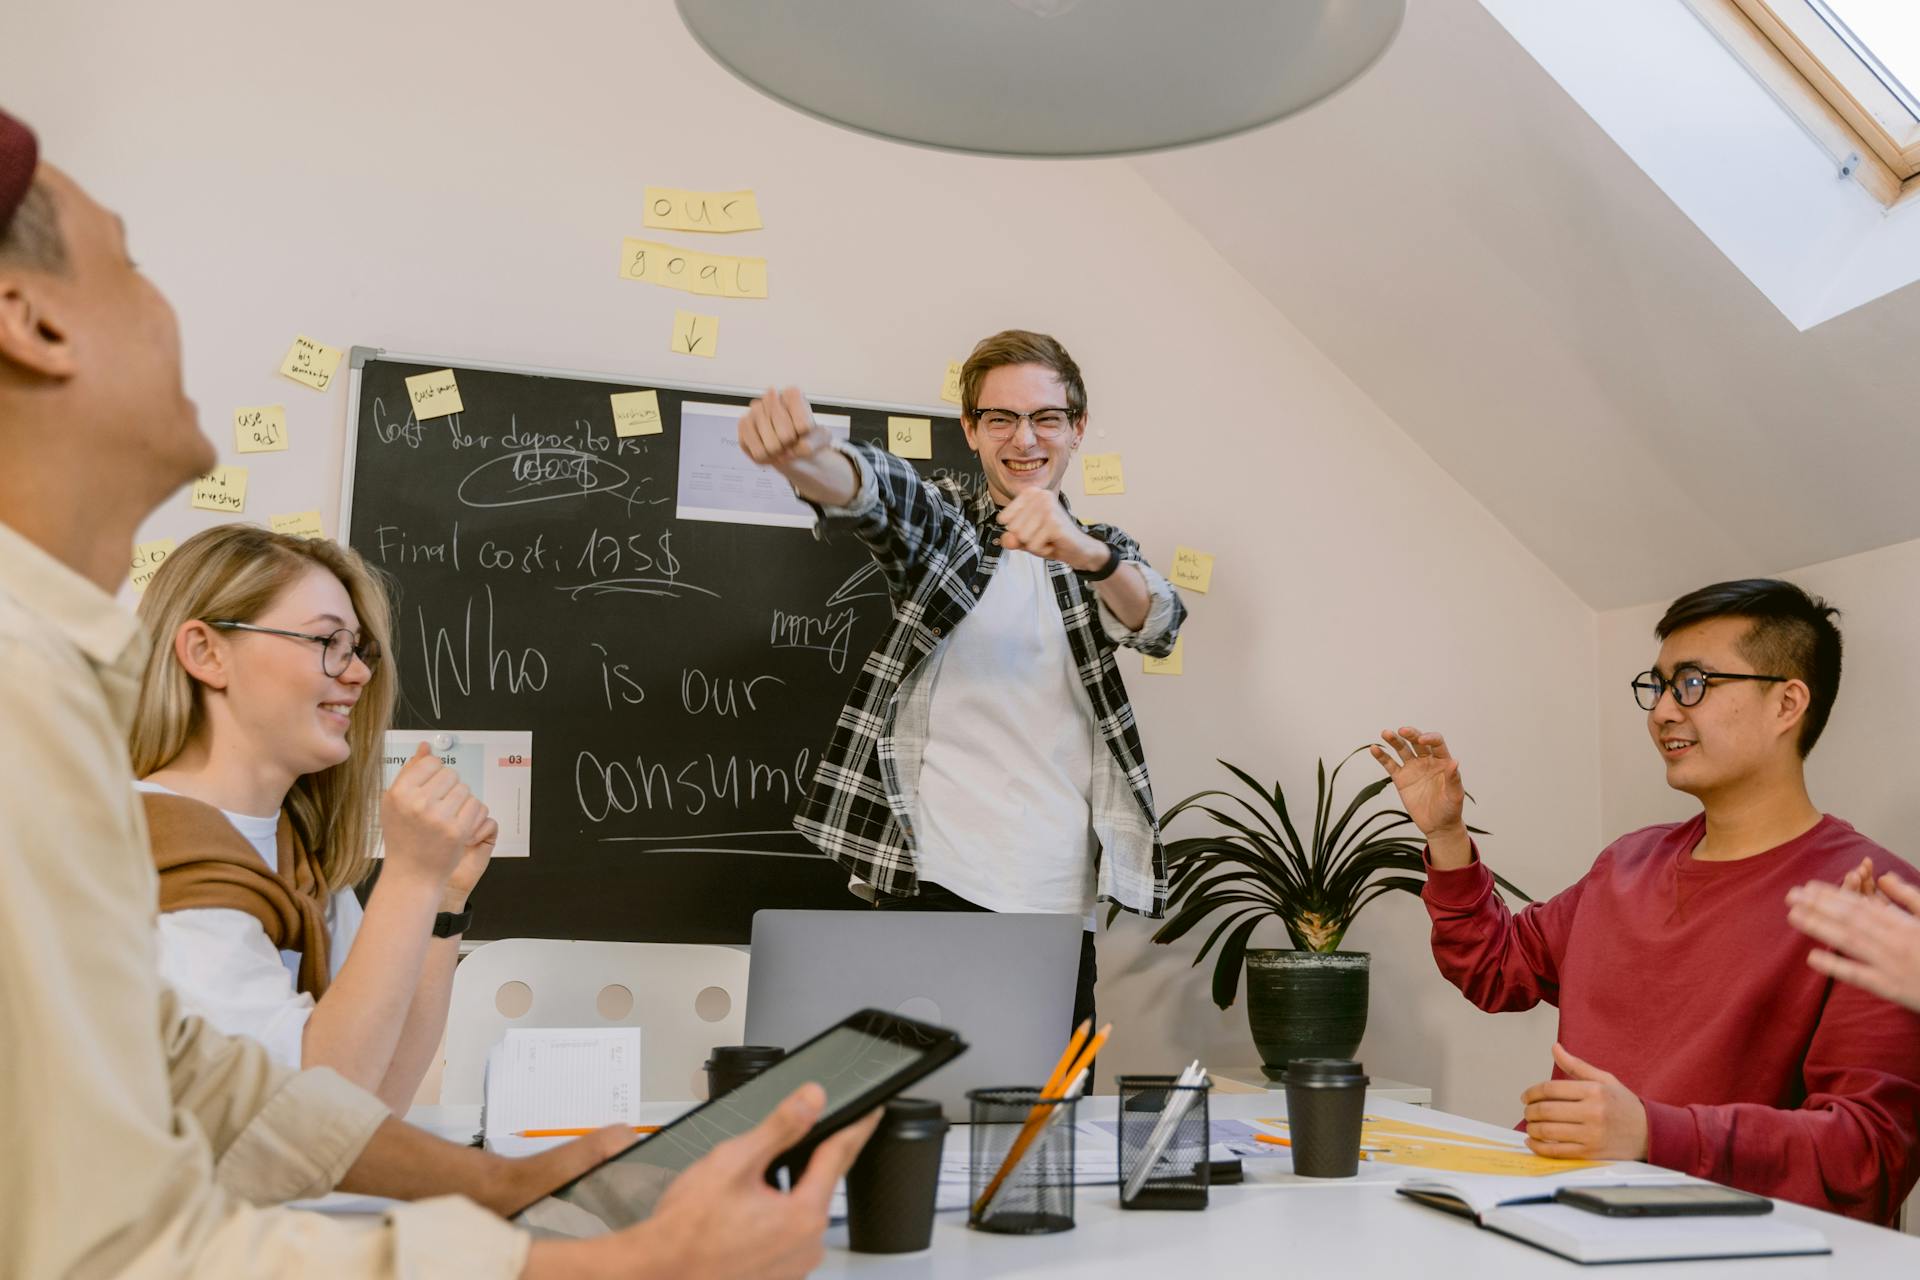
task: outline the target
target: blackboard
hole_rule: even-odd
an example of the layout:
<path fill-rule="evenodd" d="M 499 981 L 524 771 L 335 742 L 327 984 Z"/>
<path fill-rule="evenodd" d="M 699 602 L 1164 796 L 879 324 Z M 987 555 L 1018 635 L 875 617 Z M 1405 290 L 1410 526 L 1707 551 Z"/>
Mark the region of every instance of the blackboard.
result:
<path fill-rule="evenodd" d="M 860 664 L 890 619 L 890 606 L 872 557 L 848 534 L 821 543 L 807 529 L 677 518 L 681 406 L 689 402 L 744 405 L 753 393 L 446 361 L 353 349 L 350 442 L 341 518 L 351 544 L 389 577 L 395 613 L 391 656 L 401 678 L 397 730 L 529 730 L 533 733 L 532 856 L 494 859 L 475 895 L 474 938 L 526 936 L 604 940 L 746 942 L 758 908 L 856 908 L 845 873 L 789 826 Z M 957 419 L 931 410 L 815 399 L 816 410 L 849 415 L 853 440 L 884 443 L 889 414 L 932 418 L 932 459 L 915 465 L 982 483 Z M 451 367 L 464 409 L 456 415 L 415 421 L 404 379 Z M 644 388 L 657 391 L 663 433 L 619 439 L 609 396 Z"/>

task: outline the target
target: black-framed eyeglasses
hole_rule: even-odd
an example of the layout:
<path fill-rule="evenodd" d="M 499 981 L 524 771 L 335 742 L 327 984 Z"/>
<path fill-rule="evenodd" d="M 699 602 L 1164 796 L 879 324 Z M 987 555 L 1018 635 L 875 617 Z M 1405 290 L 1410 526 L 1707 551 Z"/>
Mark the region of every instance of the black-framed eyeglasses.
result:
<path fill-rule="evenodd" d="M 379 643 L 370 637 L 363 639 L 354 631 L 344 628 L 328 633 L 308 633 L 262 626 L 234 620 L 207 619 L 206 624 L 220 630 L 253 632 L 307 641 L 321 646 L 321 668 L 328 677 L 338 678 L 347 672 L 353 659 L 357 658 L 371 671 L 376 668 L 382 657 Z"/>
<path fill-rule="evenodd" d="M 1003 409 L 987 408 L 976 411 L 975 419 L 982 431 L 994 440 L 1003 440 L 1013 437 L 1022 422 L 1030 423 L 1036 437 L 1045 440 L 1058 439 L 1068 432 L 1072 424 L 1071 410 L 1063 408 L 1045 408 L 1025 414 Z"/>
<path fill-rule="evenodd" d="M 1662 696 L 1671 688 L 1678 704 L 1684 708 L 1700 704 L 1712 682 L 1724 680 L 1771 682 L 1785 682 L 1793 677 L 1757 674 L 1712 672 L 1692 664 L 1683 664 L 1676 668 L 1670 679 L 1661 676 L 1659 672 L 1651 669 L 1636 676 L 1632 682 L 1636 701 L 1643 710 L 1651 711 L 1657 706 Z"/>

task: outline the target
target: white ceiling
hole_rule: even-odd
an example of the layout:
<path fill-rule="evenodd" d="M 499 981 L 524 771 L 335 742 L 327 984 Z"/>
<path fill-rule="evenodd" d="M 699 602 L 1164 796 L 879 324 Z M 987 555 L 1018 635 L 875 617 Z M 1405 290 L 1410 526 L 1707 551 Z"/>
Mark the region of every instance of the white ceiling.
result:
<path fill-rule="evenodd" d="M 1794 328 L 1474 0 L 1415 0 L 1396 46 L 1358 83 L 1312 111 L 1241 139 L 1132 161 L 1150 184 L 1419 443 L 1596 609 L 1660 600 L 1718 578 L 1772 573 L 1920 537 L 1920 434 L 1911 429 L 1912 351 L 1920 339 L 1920 290 L 1905 288 L 1803 333 Z"/>

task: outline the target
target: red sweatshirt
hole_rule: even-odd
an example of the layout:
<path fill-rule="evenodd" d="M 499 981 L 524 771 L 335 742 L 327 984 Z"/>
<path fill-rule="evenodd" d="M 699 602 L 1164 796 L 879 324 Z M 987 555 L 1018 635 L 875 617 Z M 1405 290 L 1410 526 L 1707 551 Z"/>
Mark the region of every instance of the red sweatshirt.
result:
<path fill-rule="evenodd" d="M 1544 1000 L 1560 1009 L 1559 1039 L 1572 1054 L 1618 1077 L 1646 1105 L 1651 1164 L 1861 1219 L 1889 1224 L 1920 1172 L 1920 1016 L 1808 968 L 1811 940 L 1787 924 L 1784 897 L 1790 887 L 1815 879 L 1836 883 L 1865 856 L 1920 883 L 1913 868 L 1830 815 L 1801 837 L 1765 853 L 1735 862 L 1695 861 L 1690 854 L 1704 834 L 1704 815 L 1684 823 L 1651 827 L 1624 836 L 1607 848 L 1579 883 L 1511 915 L 1483 864 L 1430 872 L 1423 896 L 1433 923 L 1432 948 L 1441 972 L 1484 1011 L 1520 1010 Z"/>

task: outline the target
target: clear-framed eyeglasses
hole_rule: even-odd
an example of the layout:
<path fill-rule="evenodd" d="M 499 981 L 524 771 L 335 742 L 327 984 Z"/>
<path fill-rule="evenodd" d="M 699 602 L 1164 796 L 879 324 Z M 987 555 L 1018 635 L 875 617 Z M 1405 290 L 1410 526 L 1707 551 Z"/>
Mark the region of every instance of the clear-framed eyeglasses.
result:
<path fill-rule="evenodd" d="M 1070 410 L 1063 408 L 1045 408 L 1024 414 L 1004 409 L 984 408 L 976 412 L 975 419 L 982 432 L 993 440 L 1005 440 L 1014 436 L 1023 422 L 1030 423 L 1036 438 L 1043 440 L 1056 440 L 1066 435 L 1072 427 L 1073 420 Z"/>

